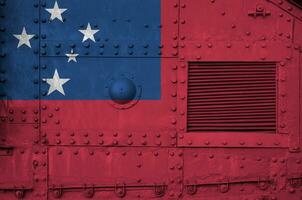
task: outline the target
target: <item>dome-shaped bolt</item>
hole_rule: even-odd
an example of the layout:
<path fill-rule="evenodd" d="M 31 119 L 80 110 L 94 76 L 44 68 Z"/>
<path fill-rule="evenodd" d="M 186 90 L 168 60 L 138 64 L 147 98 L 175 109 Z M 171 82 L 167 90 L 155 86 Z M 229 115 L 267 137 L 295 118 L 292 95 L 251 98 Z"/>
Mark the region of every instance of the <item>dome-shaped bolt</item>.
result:
<path fill-rule="evenodd" d="M 25 193 L 24 190 L 18 190 L 15 192 L 15 196 L 19 199 L 23 199 L 25 197 Z"/>
<path fill-rule="evenodd" d="M 295 191 L 295 189 L 291 187 L 288 189 L 289 194 L 290 193 L 294 193 Z"/>

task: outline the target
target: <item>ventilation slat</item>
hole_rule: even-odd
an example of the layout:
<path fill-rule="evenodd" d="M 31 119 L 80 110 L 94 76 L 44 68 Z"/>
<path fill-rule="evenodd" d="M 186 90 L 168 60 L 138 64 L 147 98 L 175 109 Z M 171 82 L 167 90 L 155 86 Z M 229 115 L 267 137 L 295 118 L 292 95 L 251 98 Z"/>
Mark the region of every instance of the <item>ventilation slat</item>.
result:
<path fill-rule="evenodd" d="M 276 68 L 275 64 L 267 63 L 216 63 L 212 64 L 194 63 L 190 63 L 188 71 L 188 91 L 187 106 L 188 110 L 187 115 L 187 129 L 189 132 L 210 131 L 264 131 L 275 132 L 276 126 Z"/>
<path fill-rule="evenodd" d="M 235 127 L 237 126 L 229 127 L 204 127 L 199 126 L 195 127 L 190 127 L 190 132 L 199 132 L 216 131 L 232 131 L 237 132 L 235 131 L 244 132 L 248 132 L 263 131 L 267 131 L 269 133 L 273 132 L 272 131 L 273 127 L 263 126 L 264 127 L 259 126 L 241 127 Z"/>
<path fill-rule="evenodd" d="M 212 113 L 208 113 L 210 112 L 204 113 L 199 113 L 197 114 L 193 112 L 190 112 L 189 116 L 188 114 L 188 119 L 191 118 L 213 118 L 230 117 L 238 117 L 238 116 L 242 117 L 247 116 L 247 117 L 251 117 L 255 116 L 256 117 L 269 116 L 273 116 L 274 114 L 274 113 L 267 111 L 259 111 L 257 112 L 248 112 L 244 113 L 240 112 L 235 113 L 237 112 L 217 113 L 218 112 Z"/>
<path fill-rule="evenodd" d="M 193 85 L 189 88 L 190 90 L 199 89 L 218 89 L 235 88 L 237 89 L 242 88 L 249 88 L 258 87 L 258 84 L 246 84 L 234 85 L 228 84 L 230 85 L 216 85 L 212 86 L 214 85 L 207 86 Z M 262 85 L 260 86 L 267 87 L 274 87 L 274 84 L 272 83 L 270 84 L 264 83 L 259 85 Z"/>
<path fill-rule="evenodd" d="M 263 102 L 251 103 L 239 102 L 241 103 L 233 104 L 229 104 L 231 103 L 225 104 L 218 104 L 204 105 L 206 104 L 200 105 L 194 105 L 190 106 L 194 109 L 195 108 L 208 108 L 206 109 L 213 108 L 223 108 L 221 109 L 228 108 L 235 108 L 244 107 L 242 108 L 257 106 L 269 106 L 273 103 L 275 102 Z"/>
<path fill-rule="evenodd" d="M 257 118 L 255 119 L 267 119 L 269 117 L 273 117 L 273 114 L 270 115 L 260 115 L 262 116 L 252 115 L 246 116 L 242 115 L 224 116 L 220 117 L 218 116 L 205 116 L 203 117 L 199 116 L 197 117 L 191 116 L 187 118 L 193 121 L 202 120 L 233 120 L 233 119 L 235 120 L 239 118 L 242 119 L 249 119 L 249 120 Z"/>
<path fill-rule="evenodd" d="M 235 111 L 239 111 L 241 112 L 249 110 L 267 110 L 271 111 L 274 106 L 254 106 L 253 108 L 247 107 L 239 107 L 233 108 L 235 107 L 222 108 L 224 109 L 220 108 L 215 108 L 217 109 L 211 108 L 207 109 L 203 108 L 199 109 L 201 108 L 194 108 L 194 111 L 193 109 L 189 111 L 188 112 L 188 113 L 195 112 L 199 112 L 199 113 L 203 112 L 207 113 L 205 112 L 226 112 L 224 113 L 230 112 L 234 110 Z"/>
<path fill-rule="evenodd" d="M 229 86 L 233 85 L 237 85 L 239 84 L 235 81 L 231 82 L 227 81 L 229 82 L 208 82 L 207 85 L 203 84 L 199 84 L 201 83 L 197 81 L 196 82 L 195 84 L 194 81 L 189 82 L 190 84 L 190 86 L 200 86 L 204 87 L 209 86 L 216 86 L 221 85 L 226 86 L 231 85 Z M 240 85 L 243 84 L 254 85 L 254 84 L 256 85 L 261 84 L 259 85 L 264 84 L 274 84 L 275 82 L 275 80 L 267 81 L 268 80 L 260 81 L 254 80 L 253 82 L 249 81 L 240 81 Z"/>
<path fill-rule="evenodd" d="M 244 89 L 241 87 L 233 88 L 235 87 L 226 87 L 224 88 L 215 88 L 211 89 L 205 88 L 206 89 L 201 88 L 197 89 L 201 92 L 215 92 L 219 91 L 217 92 L 223 91 L 221 92 L 226 91 L 236 91 Z M 245 89 L 249 91 L 253 91 L 266 90 L 271 91 L 269 90 L 274 90 L 274 87 L 272 86 L 262 86 L 259 90 L 259 87 L 257 86 L 252 87 L 252 86 L 250 87 L 246 87 Z M 188 90 L 193 90 L 197 88 L 195 88 L 191 88 Z"/>
<path fill-rule="evenodd" d="M 262 94 L 266 95 L 266 94 L 270 95 L 275 94 L 275 90 L 261 90 L 261 88 L 258 89 L 260 90 L 248 91 L 243 90 L 233 91 L 229 91 L 211 92 L 201 92 L 201 96 L 198 92 L 197 94 L 198 91 L 196 91 L 192 92 L 192 90 L 187 90 L 190 91 L 191 91 L 189 95 L 187 96 L 192 97 L 200 96 L 201 97 L 209 95 L 241 95 L 251 95 Z"/>
<path fill-rule="evenodd" d="M 253 104 L 253 106 L 255 101 L 225 101 L 223 102 L 202 102 L 203 106 L 207 105 L 211 106 L 215 106 L 218 105 L 218 106 L 227 104 L 230 105 L 235 105 L 235 106 L 240 104 L 240 105 L 244 104 L 242 105 L 249 105 L 249 106 Z M 193 106 L 197 106 L 200 107 L 200 102 L 191 102 L 189 103 Z M 262 100 L 263 103 L 275 103 L 275 101 L 273 100 Z"/>
<path fill-rule="evenodd" d="M 202 70 L 201 70 L 198 68 L 194 69 L 190 69 L 189 72 L 193 72 L 197 73 L 199 72 L 210 73 L 214 71 L 218 73 L 222 73 L 235 72 L 258 72 L 256 73 L 261 72 L 274 72 L 275 70 L 275 68 L 262 69 L 256 68 L 244 68 L 240 69 L 236 68 L 229 68 L 213 69 L 210 68 L 206 69 L 206 68 Z"/>
<path fill-rule="evenodd" d="M 216 73 L 215 75 L 208 73 L 200 73 L 196 74 L 190 78 L 192 78 L 192 79 L 197 77 L 198 78 L 207 78 L 211 79 L 212 78 L 216 79 L 223 78 L 242 78 L 249 77 L 251 78 L 266 77 L 264 78 L 269 77 L 273 79 L 276 77 L 271 76 L 271 72 L 258 72 L 260 73 L 252 72 L 254 73 L 248 72 L 242 72 L 238 73 L 234 72 L 229 72 L 231 73 Z"/>
<path fill-rule="evenodd" d="M 209 79 L 205 80 L 205 78 L 197 77 L 191 78 L 193 77 L 189 78 L 189 83 L 201 83 L 205 84 L 209 82 L 211 83 L 214 82 L 233 82 L 250 81 L 262 81 L 260 80 L 267 81 L 275 81 L 275 79 L 273 78 L 262 77 L 258 78 L 253 78 L 249 77 L 245 78 L 227 78 L 213 79 Z"/>
<path fill-rule="evenodd" d="M 209 100 L 201 98 L 193 98 L 187 101 L 191 103 L 195 103 L 198 102 L 196 103 L 211 102 L 221 102 L 232 101 L 230 102 L 239 101 L 248 101 L 261 100 L 259 99 L 264 100 L 275 100 L 274 96 L 268 97 L 270 96 L 264 97 L 240 97 L 228 98 L 224 98 Z"/>

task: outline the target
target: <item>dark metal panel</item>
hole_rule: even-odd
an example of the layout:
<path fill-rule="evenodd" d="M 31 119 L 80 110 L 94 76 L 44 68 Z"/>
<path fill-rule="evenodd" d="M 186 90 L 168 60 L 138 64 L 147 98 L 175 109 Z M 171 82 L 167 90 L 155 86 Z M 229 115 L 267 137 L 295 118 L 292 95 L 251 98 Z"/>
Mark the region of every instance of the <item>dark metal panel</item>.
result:
<path fill-rule="evenodd" d="M 276 78 L 276 65 L 273 63 L 190 63 L 188 73 L 187 122 L 187 132 L 225 132 L 229 131 L 238 132 L 261 132 L 275 133 L 276 127 L 276 107 L 277 103 L 276 98 L 277 91 Z"/>

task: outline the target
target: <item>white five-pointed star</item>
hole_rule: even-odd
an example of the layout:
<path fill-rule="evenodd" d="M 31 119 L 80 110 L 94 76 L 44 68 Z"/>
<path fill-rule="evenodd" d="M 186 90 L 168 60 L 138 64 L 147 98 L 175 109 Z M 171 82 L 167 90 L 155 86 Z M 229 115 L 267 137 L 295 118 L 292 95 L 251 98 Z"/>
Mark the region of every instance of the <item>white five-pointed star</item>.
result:
<path fill-rule="evenodd" d="M 54 8 L 50 8 L 46 9 L 45 10 L 49 12 L 51 15 L 50 19 L 52 20 L 57 19 L 63 22 L 62 13 L 64 13 L 67 9 L 64 8 L 60 9 L 58 5 L 57 0 L 54 5 Z"/>
<path fill-rule="evenodd" d="M 76 57 L 80 54 L 75 54 L 73 48 L 70 53 L 65 54 L 68 58 L 68 62 L 72 61 L 77 62 Z"/>
<path fill-rule="evenodd" d="M 94 33 L 95 34 L 99 31 L 98 29 L 92 30 L 90 24 L 91 23 L 88 23 L 87 28 L 83 30 L 78 30 L 83 34 L 84 34 L 83 40 L 82 42 L 86 41 L 86 40 L 90 39 L 94 42 L 96 42 L 94 37 Z"/>
<path fill-rule="evenodd" d="M 59 92 L 64 95 L 65 95 L 64 88 L 63 90 L 63 85 L 71 79 L 67 78 L 60 78 L 58 73 L 56 68 L 54 73 L 53 78 L 47 78 L 42 80 L 46 81 L 50 86 L 48 92 L 47 96 L 48 95 L 49 95 L 55 91 L 57 90 Z"/>
<path fill-rule="evenodd" d="M 31 45 L 29 40 L 33 38 L 34 36 L 35 35 L 27 34 L 25 27 L 23 27 L 22 33 L 18 35 L 19 34 L 14 34 L 14 38 L 15 36 L 19 41 L 17 48 L 18 48 L 23 45 L 25 45 L 31 48 Z"/>

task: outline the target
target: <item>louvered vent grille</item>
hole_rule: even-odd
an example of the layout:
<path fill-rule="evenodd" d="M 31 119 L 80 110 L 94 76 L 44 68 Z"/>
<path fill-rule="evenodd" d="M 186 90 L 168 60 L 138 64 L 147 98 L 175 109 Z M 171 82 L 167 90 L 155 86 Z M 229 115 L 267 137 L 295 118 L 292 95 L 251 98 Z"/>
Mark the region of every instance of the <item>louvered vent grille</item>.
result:
<path fill-rule="evenodd" d="M 268 63 L 190 63 L 188 71 L 188 92 L 187 107 L 188 111 L 187 116 L 187 128 L 188 132 L 217 131 L 236 131 L 243 132 L 260 131 L 275 132 L 276 126 L 276 64 Z"/>

